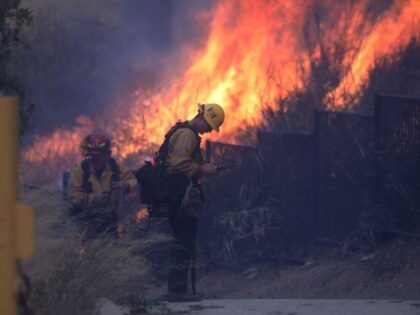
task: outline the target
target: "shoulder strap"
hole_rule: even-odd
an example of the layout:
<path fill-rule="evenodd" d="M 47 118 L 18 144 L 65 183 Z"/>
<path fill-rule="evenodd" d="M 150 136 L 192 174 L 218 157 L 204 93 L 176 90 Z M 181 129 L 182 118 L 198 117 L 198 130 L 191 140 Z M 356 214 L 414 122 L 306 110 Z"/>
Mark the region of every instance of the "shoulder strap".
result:
<path fill-rule="evenodd" d="M 90 164 L 88 159 L 84 159 L 86 160 L 82 161 L 81 166 L 83 174 L 83 181 L 82 186 L 85 192 L 90 193 L 92 192 L 92 188 L 91 184 L 89 180 L 90 174 Z"/>
<path fill-rule="evenodd" d="M 112 178 L 113 181 L 119 181 L 120 179 L 120 171 L 117 164 L 116 160 L 114 158 L 110 157 L 108 162 L 112 172 L 113 173 Z"/>
<path fill-rule="evenodd" d="M 201 138 L 199 135 L 198 131 L 189 124 L 188 121 L 184 121 L 186 122 L 178 122 L 169 130 L 165 136 L 164 142 L 161 145 L 157 154 L 156 162 L 161 165 L 164 166 L 168 151 L 170 138 L 171 138 L 174 133 L 178 130 L 182 128 L 187 128 L 194 132 L 195 135 L 197 139 L 197 145 L 195 149 L 195 151 L 199 151 L 200 150 Z"/>

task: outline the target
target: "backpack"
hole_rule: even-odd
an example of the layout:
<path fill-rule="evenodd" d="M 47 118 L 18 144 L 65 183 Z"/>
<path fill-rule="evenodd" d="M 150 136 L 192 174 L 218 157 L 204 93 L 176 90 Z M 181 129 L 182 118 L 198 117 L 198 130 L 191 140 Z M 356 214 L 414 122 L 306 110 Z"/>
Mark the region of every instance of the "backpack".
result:
<path fill-rule="evenodd" d="M 158 151 L 154 160 L 155 161 L 146 161 L 144 165 L 138 169 L 135 175 L 138 181 L 140 188 L 140 196 L 141 202 L 155 207 L 167 203 L 170 197 L 172 188 L 170 179 L 165 169 L 165 164 L 168 152 L 170 139 L 177 130 L 183 128 L 187 128 L 193 131 L 197 138 L 197 146 L 195 150 L 200 150 L 200 145 L 201 139 L 197 131 L 187 122 L 178 122 L 168 131 L 163 142 Z M 154 215 L 157 216 L 161 216 L 165 217 L 168 215 Z"/>

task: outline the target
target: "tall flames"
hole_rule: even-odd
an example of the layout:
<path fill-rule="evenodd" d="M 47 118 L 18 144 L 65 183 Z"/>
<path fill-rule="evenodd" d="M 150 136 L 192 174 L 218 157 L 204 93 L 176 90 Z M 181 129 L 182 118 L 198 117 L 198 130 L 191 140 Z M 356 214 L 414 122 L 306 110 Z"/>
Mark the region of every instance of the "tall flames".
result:
<path fill-rule="evenodd" d="M 197 12 L 197 24 L 202 16 L 210 16 L 209 30 L 204 45 L 197 51 L 186 45 L 181 47 L 186 68 L 181 76 L 171 79 L 169 84 L 159 91 L 149 94 L 140 89 L 96 118 L 81 117 L 72 130 L 58 129 L 48 136 L 35 137 L 32 145 L 23 152 L 24 159 L 31 165 L 49 165 L 59 172 L 64 159 L 67 163 L 78 161 L 80 140 L 83 136 L 97 128 L 104 130 L 113 138 L 115 145 L 114 153 L 122 160 L 126 160 L 148 149 L 151 145 L 160 143 L 165 132 L 176 120 L 189 118 L 195 113 L 197 102 L 214 102 L 222 104 L 227 113 L 222 132 L 214 136 L 233 142 L 239 131 L 249 125 L 256 126 L 264 124 L 262 109 L 269 107 L 275 110 L 277 99 L 288 95 L 291 91 L 304 88 L 304 83 L 310 72 L 310 62 L 315 58 L 320 47 L 314 46 L 310 52 L 305 42 L 303 29 L 307 29 L 314 9 L 325 10 L 325 21 L 318 26 L 324 28 L 322 37 L 333 42 L 339 35 L 358 43 L 356 48 L 345 53 L 341 65 L 346 69 L 337 85 L 325 97 L 325 106 L 331 108 L 350 107 L 354 104 L 346 104 L 344 94 L 356 95 L 369 79 L 369 70 L 374 66 L 376 58 L 390 53 L 408 44 L 420 17 L 420 2 L 416 0 L 396 0 L 375 18 L 370 17 L 368 0 L 338 2 L 333 0 L 220 0 L 210 13 Z"/>

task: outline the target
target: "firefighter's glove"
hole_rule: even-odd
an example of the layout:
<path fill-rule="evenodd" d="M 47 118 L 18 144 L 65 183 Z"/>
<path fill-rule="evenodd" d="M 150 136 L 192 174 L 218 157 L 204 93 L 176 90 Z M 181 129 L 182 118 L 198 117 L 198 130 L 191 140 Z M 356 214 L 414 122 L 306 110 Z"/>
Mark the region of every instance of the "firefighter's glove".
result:
<path fill-rule="evenodd" d="M 204 176 L 209 177 L 213 176 L 213 175 L 217 174 L 218 169 L 217 166 L 211 163 L 206 163 L 201 166 L 201 172 Z"/>
<path fill-rule="evenodd" d="M 181 204 L 182 208 L 187 208 L 195 204 L 200 201 L 201 201 L 201 193 L 199 189 L 195 186 L 191 184 L 187 187 L 187 189 Z"/>
<path fill-rule="evenodd" d="M 109 198 L 109 193 L 107 192 L 102 192 L 98 193 L 94 193 L 90 194 L 89 198 L 92 206 L 104 206 L 107 202 Z"/>

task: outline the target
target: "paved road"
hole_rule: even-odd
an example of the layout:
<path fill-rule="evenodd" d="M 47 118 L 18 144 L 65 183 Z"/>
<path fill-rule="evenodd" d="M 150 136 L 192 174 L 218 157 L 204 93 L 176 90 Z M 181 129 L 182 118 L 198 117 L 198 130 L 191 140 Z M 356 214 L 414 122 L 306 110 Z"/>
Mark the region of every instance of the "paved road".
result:
<path fill-rule="evenodd" d="M 420 301 L 384 300 L 305 300 L 301 299 L 269 300 L 259 299 L 261 300 L 205 300 L 197 303 L 166 303 L 153 307 L 150 311 L 151 314 L 168 314 L 168 309 L 177 314 L 202 315 L 269 315 L 420 315 Z"/>

